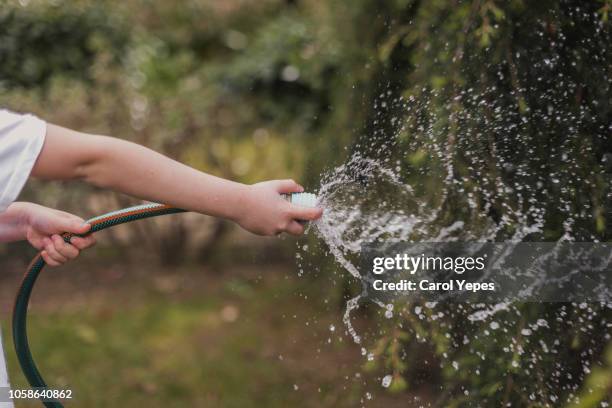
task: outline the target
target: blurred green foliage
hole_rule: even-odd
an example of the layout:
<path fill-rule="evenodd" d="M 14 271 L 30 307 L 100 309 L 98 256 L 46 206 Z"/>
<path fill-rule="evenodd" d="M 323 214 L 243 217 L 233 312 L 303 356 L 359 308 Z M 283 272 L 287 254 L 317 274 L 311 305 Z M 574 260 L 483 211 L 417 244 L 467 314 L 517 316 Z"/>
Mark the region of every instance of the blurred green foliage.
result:
<path fill-rule="evenodd" d="M 92 81 L 89 68 L 99 53 L 111 50 L 117 60 L 122 53 L 127 39 L 125 30 L 120 29 L 121 23 L 110 18 L 103 8 L 93 6 L 86 9 L 71 7 L 67 9 L 56 7 L 42 7 L 38 8 L 14 7 L 4 4 L 0 13 L 0 62 L 0 89 L 29 88 L 37 88 L 44 91 L 53 76 L 62 75 L 69 76 L 76 80 Z"/>

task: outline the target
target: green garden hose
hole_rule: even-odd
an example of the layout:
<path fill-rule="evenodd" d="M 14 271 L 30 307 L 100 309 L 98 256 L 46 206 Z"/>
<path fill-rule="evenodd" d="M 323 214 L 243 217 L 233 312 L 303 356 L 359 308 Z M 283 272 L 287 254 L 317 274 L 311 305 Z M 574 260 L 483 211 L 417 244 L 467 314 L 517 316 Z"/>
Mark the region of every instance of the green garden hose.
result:
<path fill-rule="evenodd" d="M 30 296 L 35 283 L 40 273 L 46 264 L 40 254 L 33 259 L 24 276 L 16 297 L 13 312 L 12 331 L 15 350 L 22 370 L 32 388 L 38 390 L 47 390 L 47 385 L 35 363 L 29 346 L 27 334 L 27 313 Z M 112 212 L 86 221 L 91 225 L 90 233 L 94 233 L 117 225 L 151 217 L 184 212 L 184 210 L 160 204 L 147 204 Z M 53 398 L 40 398 L 44 405 L 49 408 L 63 408 L 62 402 Z M 65 242 L 69 242 L 73 234 L 66 233 L 62 235 Z"/>
<path fill-rule="evenodd" d="M 35 363 L 29 346 L 27 334 L 27 313 L 30 297 L 35 283 L 40 273 L 46 264 L 40 254 L 33 259 L 24 276 L 17 294 L 13 311 L 12 331 L 15 350 L 22 370 L 32 388 L 38 390 L 48 390 L 47 385 Z M 184 210 L 160 204 L 145 204 L 105 214 L 87 221 L 91 226 L 89 233 L 94 233 L 118 225 L 142 219 L 164 215 L 185 212 Z M 296 193 L 289 195 L 282 195 L 293 204 L 312 207 L 316 206 L 316 195 L 308 193 Z M 40 399 L 47 408 L 63 408 L 62 403 L 57 399 L 45 397 Z M 73 234 L 67 233 L 62 235 L 65 242 L 69 242 Z"/>

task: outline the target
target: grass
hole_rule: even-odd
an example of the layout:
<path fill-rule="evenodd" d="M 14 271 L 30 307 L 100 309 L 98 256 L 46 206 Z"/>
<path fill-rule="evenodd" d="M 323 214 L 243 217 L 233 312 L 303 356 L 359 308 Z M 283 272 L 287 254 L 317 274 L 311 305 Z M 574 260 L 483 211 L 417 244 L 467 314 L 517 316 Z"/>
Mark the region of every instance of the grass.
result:
<path fill-rule="evenodd" d="M 66 406 L 108 407 L 115 406 L 179 407 L 350 407 L 359 405 L 366 391 L 364 379 L 355 376 L 363 362 L 357 347 L 341 336 L 335 336 L 329 341 L 329 324 L 341 327 L 338 311 L 321 302 L 319 284 L 296 278 L 289 268 L 267 270 L 264 277 L 257 271 L 242 270 L 221 276 L 191 268 L 181 268 L 170 275 L 151 270 L 115 275 L 110 266 L 99 273 L 87 271 L 100 280 L 94 287 L 82 287 L 77 278 L 69 279 L 74 272 L 62 272 L 54 278 L 46 276 L 37 288 L 30 314 L 29 330 L 34 356 L 48 383 L 54 388 L 71 388 L 75 399 Z M 3 329 L 13 388 L 27 387 L 17 364 L 5 321 Z M 16 407 L 40 406 L 33 402 L 23 402 Z"/>

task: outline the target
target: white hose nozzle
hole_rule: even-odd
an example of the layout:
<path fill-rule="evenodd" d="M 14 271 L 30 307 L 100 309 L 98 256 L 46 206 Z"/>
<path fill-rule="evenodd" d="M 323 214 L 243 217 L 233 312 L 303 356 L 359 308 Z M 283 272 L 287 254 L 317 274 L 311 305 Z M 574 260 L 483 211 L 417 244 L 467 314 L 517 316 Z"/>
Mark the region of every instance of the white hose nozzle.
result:
<path fill-rule="evenodd" d="M 311 193 L 293 193 L 291 194 L 283 194 L 283 197 L 293 204 L 305 207 L 309 207 L 313 208 L 317 206 L 317 198 L 315 194 Z"/>

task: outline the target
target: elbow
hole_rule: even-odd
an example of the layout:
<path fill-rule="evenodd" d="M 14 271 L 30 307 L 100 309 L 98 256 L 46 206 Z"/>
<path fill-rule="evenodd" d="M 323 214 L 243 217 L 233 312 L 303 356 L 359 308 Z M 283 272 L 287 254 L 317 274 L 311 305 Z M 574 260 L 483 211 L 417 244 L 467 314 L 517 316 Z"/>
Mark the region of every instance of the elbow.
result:
<path fill-rule="evenodd" d="M 108 188 L 112 183 L 110 176 L 111 172 L 108 170 L 112 167 L 111 156 L 105 147 L 103 143 L 97 143 L 93 142 L 90 154 L 84 156 L 77 164 L 74 169 L 74 179 L 102 188 Z M 101 138 L 98 136 L 92 136 L 95 138 Z"/>
<path fill-rule="evenodd" d="M 103 162 L 98 162 L 94 161 L 94 162 L 80 164 L 75 171 L 75 179 L 97 187 L 105 189 L 111 187 L 113 183 L 110 176 L 109 172 L 104 170 L 105 166 Z"/>
<path fill-rule="evenodd" d="M 74 180 L 81 181 L 89 182 L 92 177 L 92 171 L 91 171 L 89 163 L 80 163 L 75 166 L 73 178 Z"/>

